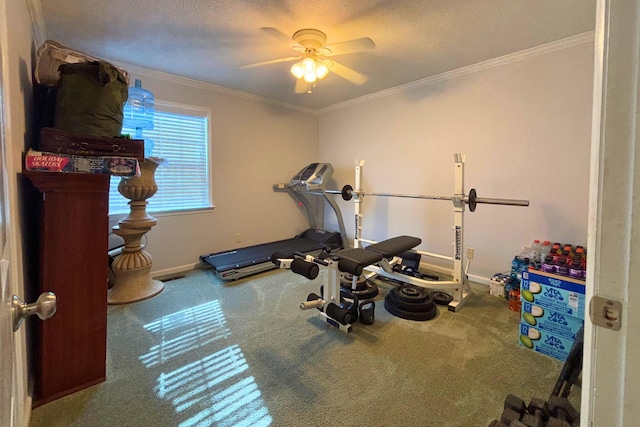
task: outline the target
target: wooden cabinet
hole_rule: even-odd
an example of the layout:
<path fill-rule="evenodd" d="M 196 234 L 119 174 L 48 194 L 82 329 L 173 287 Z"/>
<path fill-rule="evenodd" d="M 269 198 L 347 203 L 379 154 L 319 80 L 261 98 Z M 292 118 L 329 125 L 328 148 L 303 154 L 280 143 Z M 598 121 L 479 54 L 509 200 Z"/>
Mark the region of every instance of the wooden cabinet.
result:
<path fill-rule="evenodd" d="M 38 292 L 53 291 L 57 297 L 57 312 L 52 318 L 35 324 L 33 368 L 34 390 L 34 407 L 43 404 L 105 380 L 106 372 L 106 354 L 108 251 L 108 205 L 109 175 L 55 173 L 24 171 L 39 193 L 39 215 L 37 219 L 38 271 Z"/>

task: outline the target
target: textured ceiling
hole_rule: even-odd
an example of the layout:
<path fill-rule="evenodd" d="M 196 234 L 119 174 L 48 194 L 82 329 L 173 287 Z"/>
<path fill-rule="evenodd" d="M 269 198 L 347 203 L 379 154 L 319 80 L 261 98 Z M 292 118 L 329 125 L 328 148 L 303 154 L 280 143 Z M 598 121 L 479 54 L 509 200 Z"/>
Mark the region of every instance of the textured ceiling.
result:
<path fill-rule="evenodd" d="M 47 38 L 94 56 L 145 67 L 261 96 L 272 100 L 310 109 L 318 109 L 473 64 L 572 36 L 593 31 L 595 24 L 595 0 L 277 0 L 39 0 Z M 316 28 L 327 34 L 327 45 L 364 37 L 370 37 L 377 46 L 372 50 L 335 56 L 336 61 L 365 75 L 368 79 L 365 84 L 356 85 L 332 73 L 319 82 L 311 94 L 294 94 L 295 80 L 288 70 L 293 62 L 277 63 L 254 68 L 238 69 L 241 64 L 297 55 L 292 49 L 294 42 L 265 31 L 260 27 L 272 27 L 289 36 L 301 28 Z"/>

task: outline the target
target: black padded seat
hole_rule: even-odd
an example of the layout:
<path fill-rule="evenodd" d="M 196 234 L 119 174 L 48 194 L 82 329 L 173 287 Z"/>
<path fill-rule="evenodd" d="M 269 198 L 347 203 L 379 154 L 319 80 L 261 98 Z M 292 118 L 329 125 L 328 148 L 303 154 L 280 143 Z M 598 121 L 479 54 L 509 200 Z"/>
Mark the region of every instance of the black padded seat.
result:
<path fill-rule="evenodd" d="M 348 249 L 337 252 L 336 255 L 342 258 L 346 258 L 350 260 L 354 261 L 363 266 L 367 266 L 377 262 L 381 260 L 383 256 L 379 253 L 374 252 L 361 248 L 356 248 L 352 249 Z"/>
<path fill-rule="evenodd" d="M 365 247 L 366 251 L 376 252 L 380 254 L 385 258 L 390 258 L 397 255 L 414 248 L 421 243 L 421 239 L 416 237 L 408 236 L 404 235 L 391 238 L 375 244 Z"/>

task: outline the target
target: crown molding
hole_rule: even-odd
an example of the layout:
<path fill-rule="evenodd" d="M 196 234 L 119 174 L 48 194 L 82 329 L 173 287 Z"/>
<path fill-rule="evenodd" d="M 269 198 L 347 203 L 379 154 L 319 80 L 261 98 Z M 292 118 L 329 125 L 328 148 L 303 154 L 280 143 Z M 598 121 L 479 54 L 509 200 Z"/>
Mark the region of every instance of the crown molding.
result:
<path fill-rule="evenodd" d="M 468 75 L 501 66 L 517 62 L 586 44 L 594 42 L 595 38 L 595 32 L 591 31 L 521 51 L 453 70 L 381 91 L 350 100 L 336 104 L 320 109 L 314 110 L 314 115 L 319 115 L 353 106 L 376 99 L 383 98 L 417 88 Z"/>
<path fill-rule="evenodd" d="M 131 74 L 138 76 L 142 76 L 183 85 L 194 88 L 224 94 L 249 100 L 264 103 L 278 107 L 310 114 L 314 114 L 314 110 L 275 100 L 249 93 L 221 86 L 160 71 L 146 68 L 135 65 L 108 59 L 104 59 L 123 68 Z"/>

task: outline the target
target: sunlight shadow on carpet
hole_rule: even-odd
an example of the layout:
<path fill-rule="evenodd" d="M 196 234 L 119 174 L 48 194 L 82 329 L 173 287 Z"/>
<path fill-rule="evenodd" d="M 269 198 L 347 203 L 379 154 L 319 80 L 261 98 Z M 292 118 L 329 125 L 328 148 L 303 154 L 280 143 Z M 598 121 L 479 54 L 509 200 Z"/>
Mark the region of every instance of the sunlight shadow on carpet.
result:
<path fill-rule="evenodd" d="M 201 305 L 183 310 L 164 316 L 145 325 L 145 329 L 159 337 L 159 343 L 151 347 L 149 351 L 138 358 L 149 369 L 156 367 L 162 370 L 157 377 L 155 391 L 159 398 L 170 401 L 182 421 L 180 427 L 208 426 L 213 424 L 221 426 L 269 426 L 272 421 L 253 376 L 247 376 L 249 367 L 240 347 L 236 344 L 227 345 L 231 335 L 218 299 Z M 173 360 L 184 360 L 187 353 L 194 350 L 210 350 L 219 343 L 223 348 L 197 360 L 167 371 L 162 369 L 171 365 Z"/>

